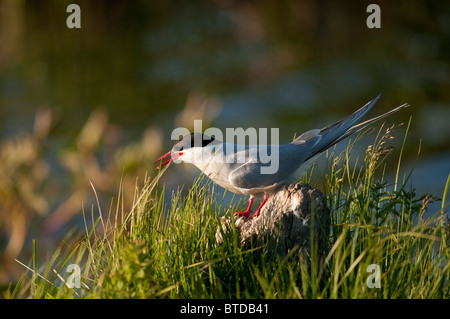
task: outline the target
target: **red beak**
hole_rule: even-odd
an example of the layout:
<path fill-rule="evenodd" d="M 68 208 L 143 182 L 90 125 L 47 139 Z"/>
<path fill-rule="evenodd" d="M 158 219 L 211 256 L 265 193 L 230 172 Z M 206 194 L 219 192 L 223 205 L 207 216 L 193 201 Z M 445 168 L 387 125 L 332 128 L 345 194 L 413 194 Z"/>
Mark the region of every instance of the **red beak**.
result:
<path fill-rule="evenodd" d="M 155 168 L 156 169 L 158 169 L 174 160 L 179 158 L 179 157 L 183 155 L 182 151 L 175 154 L 172 156 L 172 151 L 169 151 L 169 152 L 165 154 L 156 160 L 154 163 L 155 164 L 165 158 L 170 157 L 169 159 L 165 161 Z"/>

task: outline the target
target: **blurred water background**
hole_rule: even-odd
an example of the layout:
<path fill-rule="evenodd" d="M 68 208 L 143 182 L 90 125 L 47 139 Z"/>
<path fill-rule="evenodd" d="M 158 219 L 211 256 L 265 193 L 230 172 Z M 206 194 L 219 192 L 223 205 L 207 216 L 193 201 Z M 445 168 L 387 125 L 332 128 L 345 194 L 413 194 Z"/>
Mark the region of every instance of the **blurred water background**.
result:
<path fill-rule="evenodd" d="M 410 183 L 418 194 L 430 193 L 441 198 L 450 169 L 450 1 L 377 1 L 381 9 L 381 29 L 369 29 L 366 25 L 368 1 L 242 1 L 222 0 L 200 1 L 63 1 L 0 0 L 0 287 L 16 281 L 24 270 L 14 259 L 29 263 L 32 239 L 36 240 L 38 255 L 45 262 L 65 235 L 74 228 L 84 232 L 82 212 L 98 214 L 96 192 L 104 215 L 116 207 L 119 194 L 124 212 L 132 205 L 136 188 L 141 187 L 146 176 L 155 176 L 153 161 L 171 148 L 170 134 L 175 127 L 182 126 L 192 129 L 194 119 L 203 119 L 203 128 L 214 126 L 224 130 L 228 127 L 280 128 L 280 142 L 285 143 L 306 130 L 320 128 L 349 114 L 382 92 L 383 97 L 369 115 L 377 115 L 403 103 L 410 103 L 409 108 L 389 118 L 386 125 L 405 123 L 394 131 L 394 151 L 389 158 L 387 178 L 393 180 L 407 122 L 412 117 L 403 157 L 402 176 L 414 168 Z M 182 184 L 190 185 L 199 171 L 187 165 L 172 165 L 163 178 L 168 194 Z M 72 2 L 81 6 L 81 29 L 68 29 L 66 7 Z M 370 135 L 361 145 L 362 151 L 375 137 Z M 437 212 L 441 204 L 438 200 L 429 210 Z"/>

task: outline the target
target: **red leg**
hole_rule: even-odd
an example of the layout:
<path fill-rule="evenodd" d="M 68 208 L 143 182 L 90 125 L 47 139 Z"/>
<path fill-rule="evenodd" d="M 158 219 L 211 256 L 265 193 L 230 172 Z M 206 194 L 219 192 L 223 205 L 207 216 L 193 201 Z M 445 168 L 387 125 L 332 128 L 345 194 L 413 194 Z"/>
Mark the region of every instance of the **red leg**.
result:
<path fill-rule="evenodd" d="M 250 218 L 258 217 L 260 213 L 260 211 L 263 206 L 266 202 L 268 198 L 268 195 L 266 194 L 265 193 L 263 201 L 259 207 L 256 211 L 255 214 Z"/>
<path fill-rule="evenodd" d="M 251 208 L 251 207 L 253 203 L 254 199 L 255 198 L 251 197 L 250 196 L 249 205 L 247 209 L 248 210 L 237 212 L 235 212 L 235 215 L 242 216 L 246 218 L 247 220 L 249 217 L 250 213 L 252 213 Z"/>

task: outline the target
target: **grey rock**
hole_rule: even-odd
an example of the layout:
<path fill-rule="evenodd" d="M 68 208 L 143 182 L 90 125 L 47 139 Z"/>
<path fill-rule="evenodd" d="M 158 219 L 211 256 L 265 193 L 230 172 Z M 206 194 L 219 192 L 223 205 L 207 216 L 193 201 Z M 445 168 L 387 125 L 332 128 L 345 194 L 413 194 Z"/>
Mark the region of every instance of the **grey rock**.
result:
<path fill-rule="evenodd" d="M 216 238 L 218 245 L 223 241 L 223 236 L 232 226 L 233 221 L 240 235 L 240 241 L 244 249 L 248 249 L 260 247 L 267 243 L 269 254 L 277 254 L 283 258 L 294 248 L 299 248 L 310 253 L 312 237 L 319 248 L 319 252 L 324 252 L 326 249 L 330 223 L 330 216 L 325 197 L 322 192 L 304 183 L 298 183 L 284 186 L 275 194 L 270 196 L 258 217 L 250 219 L 235 216 L 222 218 L 222 229 L 217 231 Z M 255 249 L 254 254 L 262 253 L 260 249 Z"/>

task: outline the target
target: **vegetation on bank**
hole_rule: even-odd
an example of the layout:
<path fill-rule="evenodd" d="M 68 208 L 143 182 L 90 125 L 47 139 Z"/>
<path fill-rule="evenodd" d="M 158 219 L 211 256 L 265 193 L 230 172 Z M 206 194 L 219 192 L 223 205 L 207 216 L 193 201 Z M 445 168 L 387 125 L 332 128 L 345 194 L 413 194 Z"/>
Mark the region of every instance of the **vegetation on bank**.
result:
<path fill-rule="evenodd" d="M 132 211 L 123 211 L 120 196 L 106 215 L 99 206 L 84 214 L 87 226 L 93 221 L 93 227 L 86 226 L 85 237 L 79 238 L 69 235 L 47 263 L 39 265 L 36 251 L 33 260 L 23 265 L 27 268 L 20 281 L 8 290 L 7 297 L 16 298 L 445 298 L 449 297 L 450 253 L 448 247 L 450 231 L 445 206 L 450 180 L 450 176 L 444 188 L 442 199 L 442 209 L 433 215 L 427 211 L 428 204 L 436 198 L 430 195 L 418 196 L 410 186 L 408 175 L 401 176 L 401 150 L 394 182 L 386 179 L 386 157 L 393 153 L 388 143 L 393 127 L 380 130 L 373 144 L 368 147 L 363 161 L 351 161 L 352 142 L 342 154 L 329 154 L 329 167 L 324 178 L 325 191 L 331 215 L 330 233 L 327 252 L 321 255 L 313 240 L 309 255 L 300 248 L 292 250 L 286 258 L 270 254 L 265 246 L 243 250 L 236 229 L 232 227 L 222 233 L 224 243 L 218 244 L 215 238 L 223 216 L 228 216 L 245 204 L 234 200 L 231 206 L 224 205 L 224 198 L 200 178 L 190 188 L 187 195 L 173 194 L 171 203 L 164 202 L 164 186 L 158 183 L 166 168 L 154 179 L 148 178 L 143 188 L 137 191 Z M 80 281 L 76 282 L 76 273 L 70 265 L 79 265 Z M 253 250 L 262 250 L 262 259 L 254 259 Z"/>

